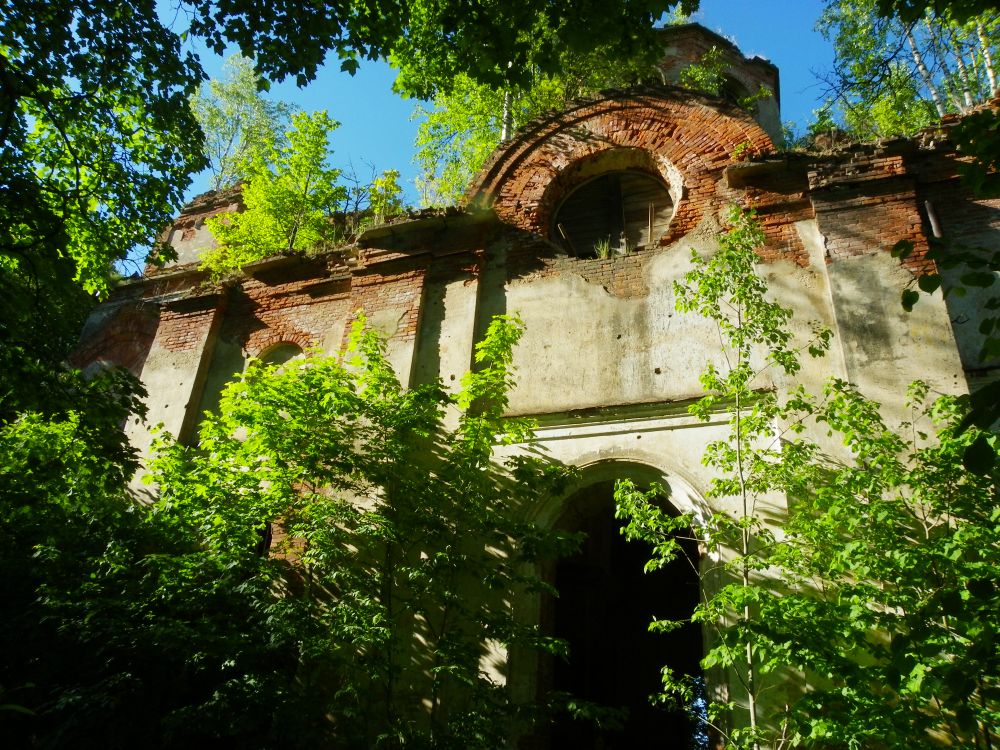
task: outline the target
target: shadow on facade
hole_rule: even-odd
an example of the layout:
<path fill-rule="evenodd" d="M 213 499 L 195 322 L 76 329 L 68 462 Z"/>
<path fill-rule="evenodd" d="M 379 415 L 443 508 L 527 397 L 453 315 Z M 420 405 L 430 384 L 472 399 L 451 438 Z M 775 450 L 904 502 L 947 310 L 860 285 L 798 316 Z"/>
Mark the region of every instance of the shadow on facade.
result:
<path fill-rule="evenodd" d="M 619 531 L 621 522 L 614 518 L 613 481 L 604 481 L 582 489 L 569 500 L 558 524 L 565 530 L 587 534 L 578 553 L 555 564 L 551 578 L 560 594 L 542 603 L 541 620 L 545 630 L 567 641 L 571 652 L 568 660 L 554 658 L 541 665 L 540 689 L 551 694 L 566 693 L 579 700 L 622 711 L 621 726 L 603 728 L 563 712 L 536 746 L 556 750 L 608 750 L 620 748 L 707 748 L 708 737 L 696 738 L 697 728 L 686 712 L 652 705 L 649 697 L 661 691 L 661 667 L 668 666 L 680 674 L 701 676 L 699 661 L 703 653 L 701 627 L 690 623 L 667 635 L 649 633 L 648 626 L 653 618 L 688 619 L 699 599 L 697 543 L 685 543 L 685 555 L 657 572 L 643 573 L 651 548 L 643 543 L 626 541 Z"/>

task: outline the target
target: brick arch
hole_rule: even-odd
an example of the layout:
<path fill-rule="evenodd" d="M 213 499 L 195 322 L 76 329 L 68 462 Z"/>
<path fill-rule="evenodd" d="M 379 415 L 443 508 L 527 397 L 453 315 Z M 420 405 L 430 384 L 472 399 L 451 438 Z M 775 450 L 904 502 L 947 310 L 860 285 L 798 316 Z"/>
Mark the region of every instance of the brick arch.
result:
<path fill-rule="evenodd" d="M 294 344 L 304 350 L 316 345 L 317 341 L 315 337 L 299 330 L 284 326 L 277 328 L 266 328 L 257 330 L 250 334 L 244 346 L 244 350 L 248 357 L 259 357 L 268 350 L 282 344 Z"/>
<path fill-rule="evenodd" d="M 773 141 L 748 113 L 723 102 L 673 87 L 659 87 L 623 92 L 610 92 L 600 98 L 582 101 L 563 112 L 532 122 L 494 152 L 470 187 L 467 197 L 470 204 L 492 207 L 503 222 L 545 236 L 559 200 L 585 177 L 594 175 L 598 161 L 606 163 L 609 169 L 620 159 L 622 167 L 654 171 L 672 188 L 680 181 L 683 196 L 675 196 L 676 211 L 670 234 L 695 227 L 712 197 L 724 167 L 731 163 L 738 146 L 755 155 L 773 151 Z"/>

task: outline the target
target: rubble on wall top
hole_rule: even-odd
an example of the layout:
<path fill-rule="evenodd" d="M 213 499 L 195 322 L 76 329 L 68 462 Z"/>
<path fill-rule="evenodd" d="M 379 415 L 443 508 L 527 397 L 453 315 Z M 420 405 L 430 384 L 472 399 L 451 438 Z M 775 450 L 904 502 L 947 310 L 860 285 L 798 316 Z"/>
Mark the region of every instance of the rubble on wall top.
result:
<path fill-rule="evenodd" d="M 235 202 L 242 203 L 242 180 L 229 187 L 218 190 L 209 190 L 197 195 L 190 201 L 182 207 L 179 216 L 196 213 L 202 213 L 227 206 Z"/>
<path fill-rule="evenodd" d="M 697 22 L 685 23 L 665 26 L 658 30 L 665 42 L 671 37 L 689 36 L 694 35 L 702 36 L 708 39 L 716 46 L 722 47 L 727 51 L 739 55 L 744 61 L 762 64 L 776 71 L 778 67 L 768 59 L 760 55 L 746 56 L 735 42 Z"/>

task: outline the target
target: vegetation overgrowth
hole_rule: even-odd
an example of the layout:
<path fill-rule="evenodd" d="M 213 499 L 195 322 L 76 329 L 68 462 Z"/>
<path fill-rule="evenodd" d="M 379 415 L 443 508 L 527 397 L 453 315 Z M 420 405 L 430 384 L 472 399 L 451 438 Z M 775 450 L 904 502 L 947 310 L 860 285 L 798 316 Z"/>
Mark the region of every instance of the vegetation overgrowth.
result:
<path fill-rule="evenodd" d="M 171 747 L 212 741 L 247 747 L 352 743 L 495 747 L 522 717 L 481 664 L 481 634 L 444 626 L 458 609 L 485 628 L 499 655 L 506 645 L 559 649 L 514 619 L 489 591 L 467 602 L 455 596 L 459 578 L 501 587 L 538 587 L 513 561 L 562 547 L 495 506 L 498 491 L 558 491 L 563 473 L 531 462 L 499 470 L 487 459 L 494 435 L 525 428 L 499 421 L 514 328 L 501 326 L 458 405 L 438 390 L 400 391 L 373 340 L 358 338 L 367 365 L 347 369 L 313 358 L 283 369 L 254 368 L 232 389 L 195 448 L 163 442 L 156 469 L 161 495 L 152 506 L 135 502 L 127 486 L 139 463 L 119 428 L 142 412 L 142 387 L 122 371 L 82 375 L 63 364 L 95 296 L 108 291 L 116 263 L 149 246 L 157 263 L 172 258 L 154 239 L 180 206 L 191 176 L 208 164 L 202 131 L 189 102 L 205 78 L 199 61 L 147 3 L 20 0 L 0 17 L 0 450 L 0 521 L 8 541 L 0 557 L 6 605 L 0 708 L 6 739 L 36 747 Z M 718 446 L 714 460 L 722 473 L 744 465 L 746 507 L 773 491 L 795 496 L 792 520 L 781 538 L 749 511 L 738 525 L 716 519 L 733 581 L 704 612 L 726 613 L 715 660 L 751 687 L 739 702 L 753 718 L 770 674 L 801 670 L 811 689 L 743 731 L 738 707 L 720 727 L 735 742 L 832 746 L 996 742 L 996 436 L 957 428 L 964 404 L 913 391 L 915 415 L 909 435 L 885 425 L 871 405 L 845 384 L 833 384 L 825 398 L 797 403 L 743 402 L 738 442 Z M 653 18 L 674 3 L 507 3 L 486 13 L 452 14 L 446 5 L 420 2 L 322 6 L 279 0 L 267 4 L 186 0 L 177 7 L 187 32 L 218 52 L 233 43 L 271 80 L 310 80 L 329 51 L 349 73 L 361 60 L 390 54 L 401 67 L 400 89 L 428 99 L 474 85 L 510 90 L 556 74 L 566 59 L 613 46 L 629 60 L 641 56 Z M 770 454 L 749 440 L 768 413 L 781 421 L 792 407 L 847 439 L 847 457 L 833 465 L 792 434 Z M 994 192 L 999 155 L 996 113 L 983 109 L 953 130 L 958 147 L 971 158 L 966 184 Z M 926 26 L 925 14 L 937 10 L 957 39 L 994 5 L 986 0 L 876 0 L 875 17 Z M 497 545 L 449 548 L 424 559 L 403 532 L 442 542 L 451 523 L 418 512 L 431 493 L 449 498 L 460 521 Z M 419 690 L 403 649 L 372 653 L 416 631 L 436 639 L 442 659 L 416 670 L 438 700 L 414 719 L 409 700 Z M 350 406 L 371 419 L 358 426 L 371 441 L 346 444 L 335 420 L 317 426 L 318 412 L 347 415 Z M 906 129 L 923 121 L 927 105 L 896 98 L 876 124 L 901 112 Z M 440 473 L 414 478 L 414 466 L 395 466 L 385 446 L 437 463 Z M 345 451 L 324 456 L 303 437 L 305 428 L 323 428 Z M 751 387 L 739 367 L 706 383 L 709 390 Z M 442 441 L 441 408 L 464 408 L 458 435 Z M 283 557 L 265 554 L 271 523 L 288 533 Z M 887 66 L 893 98 L 909 96 L 899 65 Z M 974 421 L 988 427 L 999 403 L 990 390 Z M 337 567 L 357 542 L 370 552 L 350 571 Z M 771 570 L 789 571 L 782 599 L 770 585 Z M 408 578 L 400 582 L 375 552 L 386 551 Z M 349 493 L 368 491 L 369 507 L 344 503 Z M 298 228 L 272 246 L 294 250 Z M 278 400 L 277 383 L 298 400 Z M 327 402 L 314 396 L 320 386 L 334 394 Z M 392 205 L 391 177 L 380 189 Z M 275 135 L 270 154 L 286 153 Z M 965 471 L 973 446 L 976 472 Z M 488 470 L 464 476 L 465 464 Z M 296 429 L 273 433 L 287 419 Z"/>
<path fill-rule="evenodd" d="M 709 633 L 709 647 L 702 664 L 708 674 L 729 682 L 729 699 L 711 702 L 707 711 L 710 730 L 730 748 L 993 747 L 1000 738 L 1000 661 L 996 641 L 1000 626 L 1000 510 L 997 503 L 1000 472 L 995 435 L 960 429 L 968 398 L 933 394 L 918 381 L 908 391 L 912 420 L 899 426 L 886 423 L 876 405 L 849 383 L 832 377 L 816 397 L 800 386 L 781 396 L 768 386 L 774 377 L 799 373 L 801 352 L 821 357 L 830 340 L 829 331 L 816 327 L 812 341 L 796 342 L 787 328 L 792 312 L 768 298 L 766 284 L 754 271 L 763 234 L 752 216 L 735 210 L 718 252 L 707 259 L 695 258 L 695 268 L 675 287 L 679 309 L 697 312 L 715 323 L 724 346 L 724 367 L 709 366 L 700 378 L 706 394 L 690 411 L 705 422 L 721 412 L 728 417 L 730 435 L 709 445 L 702 461 L 716 473 L 706 495 L 713 509 L 700 515 L 668 513 L 662 486 L 646 492 L 625 481 L 616 490 L 618 509 L 627 537 L 651 544 L 656 552 L 647 567 L 655 569 L 684 554 L 677 534 L 692 528 L 704 552 L 700 568 L 702 598 L 692 617 Z M 664 671 L 664 701 L 690 707 L 698 686 L 692 678 Z M 965 466 L 966 453 L 982 438 L 986 450 L 975 473 Z M 656 621 L 650 627 L 668 633 L 680 623 Z"/>

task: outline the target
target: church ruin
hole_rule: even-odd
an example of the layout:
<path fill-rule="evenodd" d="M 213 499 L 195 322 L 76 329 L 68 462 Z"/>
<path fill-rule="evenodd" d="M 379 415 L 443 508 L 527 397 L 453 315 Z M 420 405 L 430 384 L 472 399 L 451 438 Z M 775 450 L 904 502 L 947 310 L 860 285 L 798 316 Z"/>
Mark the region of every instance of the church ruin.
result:
<path fill-rule="evenodd" d="M 149 424 L 161 423 L 182 440 L 191 439 L 202 414 L 216 404 L 221 387 L 253 357 L 282 361 L 310 346 L 337 352 L 358 309 L 386 338 L 391 362 L 404 385 L 440 380 L 453 387 L 472 363 L 475 344 L 494 315 L 516 312 L 527 326 L 515 355 L 518 378 L 509 413 L 536 419 L 539 443 L 554 458 L 581 469 L 579 487 L 555 505 L 533 509 L 534 521 L 588 531 L 591 542 L 555 573 L 565 607 L 583 618 L 536 603 L 534 615 L 582 655 L 572 670 L 536 666 L 512 677 L 516 689 L 573 688 L 598 701 L 607 683 L 634 684 L 638 699 L 655 689 L 621 667 L 682 653 L 697 656 L 700 635 L 688 633 L 684 645 L 623 643 L 608 652 L 607 614 L 649 622 L 642 592 L 692 608 L 689 579 L 649 584 L 634 575 L 636 562 L 621 545 L 611 511 L 611 486 L 619 477 L 667 485 L 677 511 L 699 513 L 711 474 L 700 462 L 706 443 L 724 436 L 726 415 L 702 424 L 686 408 L 702 394 L 697 375 L 720 353 L 716 333 L 705 320 L 675 311 L 672 284 L 689 270 L 691 250 L 710 255 L 730 204 L 754 209 L 767 235 L 760 266 L 775 299 L 792 309 L 803 334 L 814 320 L 834 330 L 834 347 L 824 359 L 806 362 L 795 382 L 770 382 L 780 394 L 800 383 L 816 393 L 831 374 L 857 384 L 895 419 L 903 419 L 905 387 L 917 376 L 941 392 L 964 392 L 993 377 L 993 364 L 979 361 L 981 298 L 925 295 L 909 314 L 900 306 L 900 295 L 930 263 L 925 257 L 934 236 L 971 247 L 1000 241 L 1000 201 L 974 199 L 959 182 L 960 157 L 949 142 L 947 124 L 918 138 L 848 146 L 825 153 L 781 153 L 777 69 L 759 58 L 746 59 L 728 42 L 693 24 L 668 36 L 663 72 L 667 82 L 682 63 L 716 44 L 728 55 L 733 93 L 768 86 L 776 94 L 750 114 L 728 97 L 710 98 L 671 85 L 605 93 L 529 125 L 498 147 L 469 190 L 466 207 L 420 215 L 367 230 L 350 251 L 308 257 L 278 256 L 247 265 L 237 281 L 213 286 L 198 266 L 198 254 L 213 243 L 204 219 L 240 207 L 237 194 L 204 194 L 189 205 L 166 234 L 181 260 L 122 286 L 93 315 L 82 338 L 78 362 L 106 361 L 128 367 L 148 388 Z M 150 446 L 146 425 L 126 426 L 140 451 Z M 899 240 L 911 241 L 915 251 L 902 261 L 889 254 Z"/>

